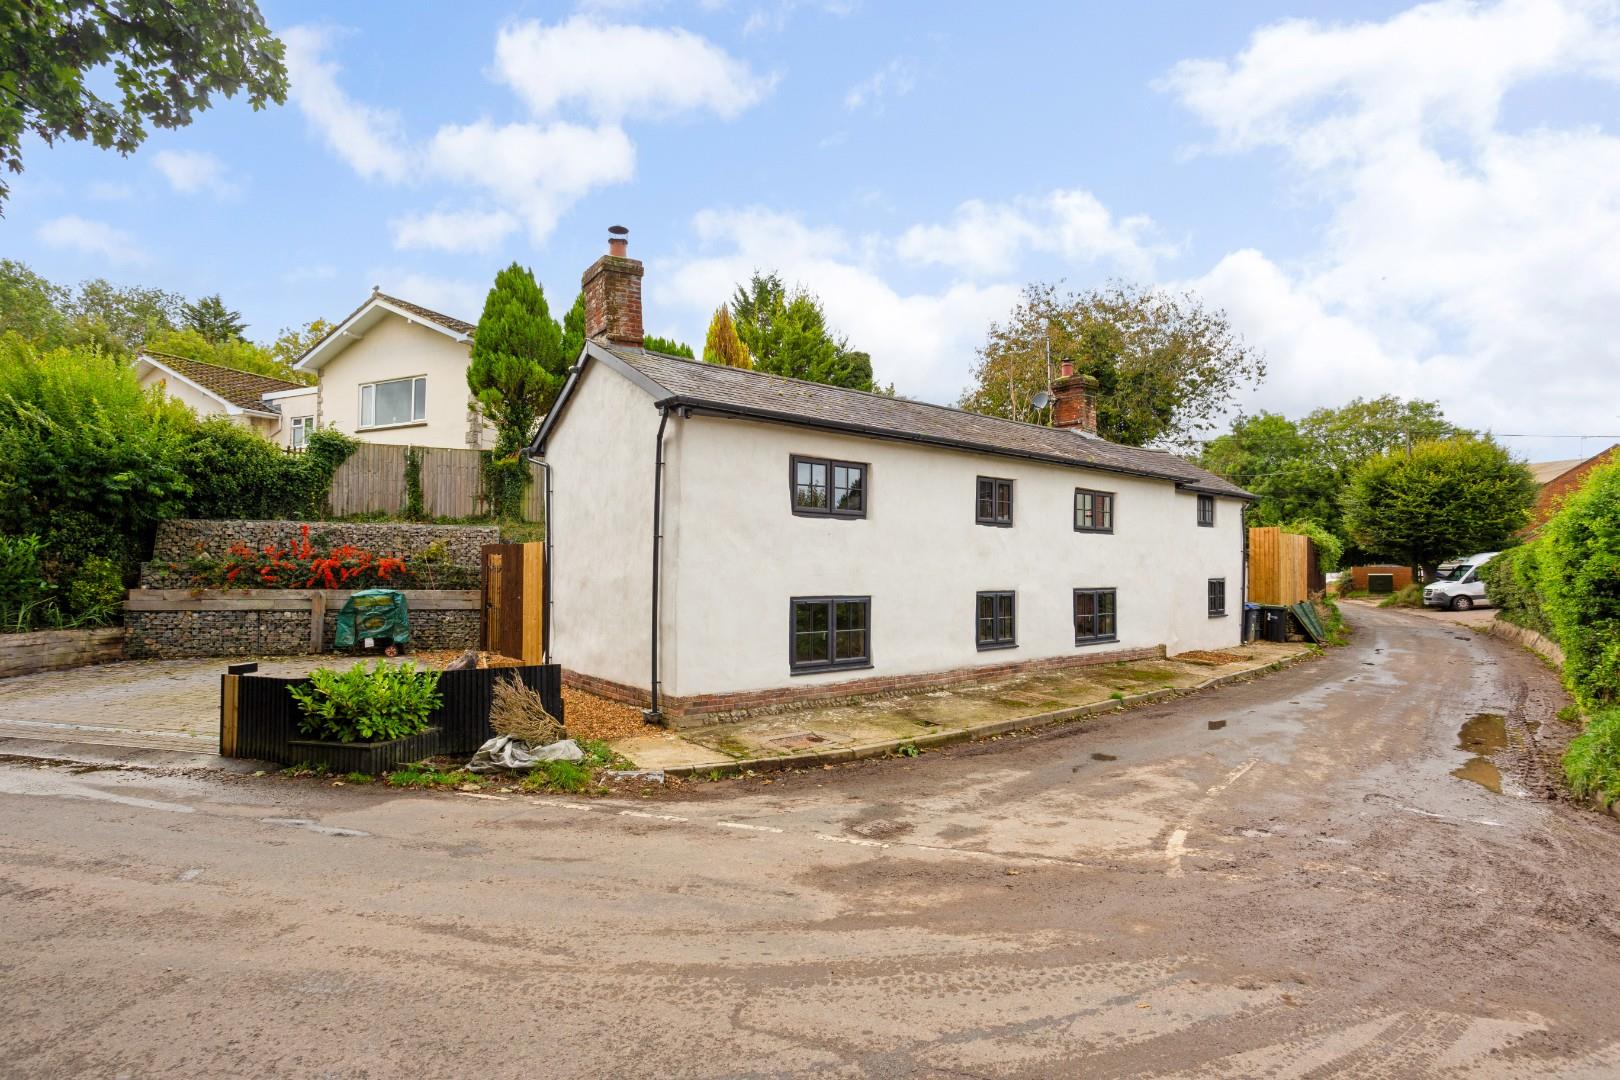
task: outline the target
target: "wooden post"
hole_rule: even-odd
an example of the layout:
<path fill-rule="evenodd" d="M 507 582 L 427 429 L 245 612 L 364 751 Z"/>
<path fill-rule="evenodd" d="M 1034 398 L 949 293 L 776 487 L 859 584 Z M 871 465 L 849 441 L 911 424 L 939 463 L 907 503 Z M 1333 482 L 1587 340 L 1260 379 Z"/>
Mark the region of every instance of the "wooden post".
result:
<path fill-rule="evenodd" d="M 220 755 L 226 757 L 236 757 L 240 676 L 235 674 L 222 675 L 220 742 Z"/>
<path fill-rule="evenodd" d="M 323 651 L 324 639 L 324 618 L 326 610 L 326 603 L 325 594 L 319 590 L 313 590 L 310 597 L 310 653 L 318 654 Z"/>

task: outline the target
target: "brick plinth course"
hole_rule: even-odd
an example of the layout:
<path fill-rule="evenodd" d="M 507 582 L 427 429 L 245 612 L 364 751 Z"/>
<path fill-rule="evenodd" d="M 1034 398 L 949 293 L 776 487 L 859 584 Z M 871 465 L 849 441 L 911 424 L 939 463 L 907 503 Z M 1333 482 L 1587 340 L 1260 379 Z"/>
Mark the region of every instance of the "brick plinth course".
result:
<path fill-rule="evenodd" d="M 310 525 L 310 541 L 319 551 L 346 544 L 382 555 L 399 556 L 408 563 L 436 544 L 443 550 L 446 564 L 475 574 L 481 566 L 481 546 L 500 542 L 497 526 L 447 526 L 392 522 L 372 523 L 224 520 L 172 520 L 159 524 L 152 560 L 142 566 L 141 585 L 146 588 L 181 588 L 192 584 L 185 569 L 199 556 L 222 558 L 238 542 L 258 551 L 269 545 L 284 547 L 300 539 L 302 525 Z"/>
<path fill-rule="evenodd" d="M 126 614 L 125 656 L 136 659 L 176 659 L 221 656 L 277 656 L 310 653 L 311 617 L 306 611 L 131 611 Z M 410 610 L 411 650 L 467 649 L 478 646 L 479 618 L 477 610 Z M 333 650 L 338 604 L 326 610 L 323 651 Z M 405 592 L 408 607 L 411 593 Z"/>

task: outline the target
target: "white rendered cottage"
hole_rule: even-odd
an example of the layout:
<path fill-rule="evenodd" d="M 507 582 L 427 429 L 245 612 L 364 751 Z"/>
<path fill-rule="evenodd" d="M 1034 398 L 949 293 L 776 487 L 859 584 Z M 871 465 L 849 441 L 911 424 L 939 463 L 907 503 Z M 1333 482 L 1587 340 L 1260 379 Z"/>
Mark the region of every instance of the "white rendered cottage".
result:
<path fill-rule="evenodd" d="M 576 685 L 650 706 L 674 724 L 706 714 L 785 701 L 951 683 L 1018 670 L 1053 668 L 1240 644 L 1244 565 L 1243 490 L 1172 454 L 1114 444 L 1096 436 L 1092 379 L 1067 373 L 1055 384 L 1054 428 L 1017 423 L 942 407 L 665 356 L 641 349 L 640 265 L 619 242 L 585 274 L 588 343 L 531 450 L 549 468 L 550 651 Z"/>

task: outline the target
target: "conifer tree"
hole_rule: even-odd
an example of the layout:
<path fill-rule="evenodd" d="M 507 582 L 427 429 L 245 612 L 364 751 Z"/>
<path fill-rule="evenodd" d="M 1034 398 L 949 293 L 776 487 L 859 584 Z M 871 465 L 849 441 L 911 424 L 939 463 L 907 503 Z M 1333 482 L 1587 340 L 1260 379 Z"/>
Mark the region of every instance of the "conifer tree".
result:
<path fill-rule="evenodd" d="M 551 316 L 542 288 L 529 270 L 514 263 L 497 274 L 475 332 L 467 377 L 468 385 L 497 431 L 495 454 L 498 459 L 514 455 L 530 442 L 541 418 L 557 398 L 573 358 L 564 353 L 563 330 Z"/>
<path fill-rule="evenodd" d="M 184 305 L 182 309 L 184 327 L 197 331 L 209 342 L 215 344 L 242 338 L 246 327 L 239 312 L 227 307 L 218 293 Z"/>
<path fill-rule="evenodd" d="M 738 334 L 729 309 L 726 305 L 721 305 L 715 312 L 708 329 L 703 352 L 704 362 L 746 369 L 753 368 L 752 357 Z"/>

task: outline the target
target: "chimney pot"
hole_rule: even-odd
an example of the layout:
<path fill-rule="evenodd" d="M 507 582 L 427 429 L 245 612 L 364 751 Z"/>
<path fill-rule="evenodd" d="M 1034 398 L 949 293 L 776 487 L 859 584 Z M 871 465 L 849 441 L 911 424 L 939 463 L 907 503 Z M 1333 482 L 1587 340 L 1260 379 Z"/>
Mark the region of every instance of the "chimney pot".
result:
<path fill-rule="evenodd" d="M 1060 366 L 1061 372 L 1061 376 L 1066 378 L 1073 375 L 1073 360 L 1063 359 Z"/>

